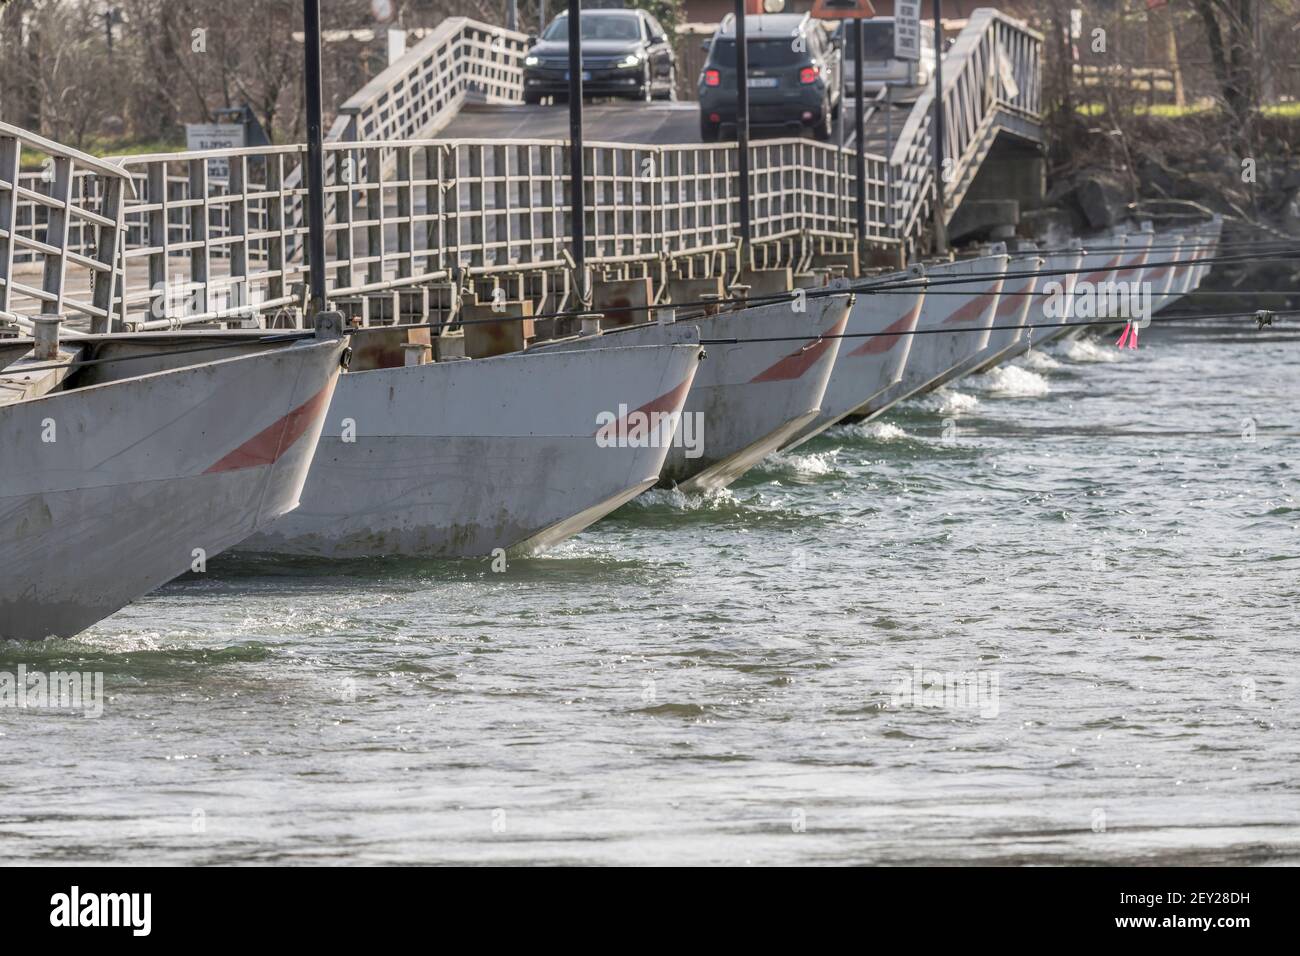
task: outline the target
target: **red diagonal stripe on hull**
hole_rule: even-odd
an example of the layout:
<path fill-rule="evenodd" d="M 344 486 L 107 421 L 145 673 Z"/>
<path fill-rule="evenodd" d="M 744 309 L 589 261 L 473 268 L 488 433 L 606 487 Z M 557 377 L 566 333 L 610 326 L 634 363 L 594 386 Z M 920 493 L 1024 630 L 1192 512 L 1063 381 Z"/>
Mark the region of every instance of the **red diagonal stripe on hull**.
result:
<path fill-rule="evenodd" d="M 947 325 L 975 321 L 981 317 L 1000 293 L 1002 284 L 1000 281 L 989 287 L 985 292 L 975 296 L 962 306 L 949 315 L 942 324 Z"/>
<path fill-rule="evenodd" d="M 1131 275 L 1139 270 L 1136 267 L 1143 265 L 1147 260 L 1147 254 L 1144 252 L 1129 263 L 1129 267 L 1117 273 L 1117 278 L 1127 275 Z"/>
<path fill-rule="evenodd" d="M 603 432 L 619 434 L 627 427 L 627 418 L 638 412 L 648 415 L 656 413 L 672 413 L 678 411 L 684 403 L 690 387 L 692 379 L 688 378 L 682 381 L 679 385 L 660 396 L 649 401 L 636 409 L 629 411 L 627 415 L 611 425 L 603 425 L 594 433 L 597 437 Z"/>
<path fill-rule="evenodd" d="M 1028 293 L 1032 284 L 1032 280 L 1010 293 L 1004 293 L 994 317 L 999 318 L 1015 315 L 1023 305 L 1024 293 Z"/>
<path fill-rule="evenodd" d="M 1092 283 L 1104 280 L 1111 270 L 1119 264 L 1121 257 L 1117 255 L 1107 263 L 1101 269 L 1089 274 L 1080 281 Z"/>
<path fill-rule="evenodd" d="M 319 416 L 324 413 L 328 403 L 328 387 L 322 389 L 306 402 L 291 411 L 238 447 L 207 469 L 204 473 L 214 473 L 272 464 L 280 458 L 312 425 Z"/>
<path fill-rule="evenodd" d="M 847 309 L 841 319 L 813 343 L 785 357 L 757 376 L 751 379 L 751 383 L 793 380 L 802 376 L 820 359 L 836 340 L 825 336 L 838 336 L 842 334 L 847 322 L 848 314 Z"/>
<path fill-rule="evenodd" d="M 850 353 L 851 356 L 882 354 L 893 348 L 902 338 L 902 334 L 888 334 L 869 338 Z M 881 331 L 887 333 L 900 333 L 912 331 L 921 309 L 923 301 L 919 296 L 916 305 L 908 312 Z"/>

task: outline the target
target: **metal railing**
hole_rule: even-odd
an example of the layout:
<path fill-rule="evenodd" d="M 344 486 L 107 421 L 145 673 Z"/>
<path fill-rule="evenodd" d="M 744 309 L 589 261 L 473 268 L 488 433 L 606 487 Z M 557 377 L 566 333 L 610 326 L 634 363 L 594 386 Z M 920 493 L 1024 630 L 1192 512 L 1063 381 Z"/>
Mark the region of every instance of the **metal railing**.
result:
<path fill-rule="evenodd" d="M 429 137 L 455 116 L 468 94 L 476 92 L 490 102 L 522 102 L 523 60 L 528 44 L 526 35 L 459 16 L 444 20 L 436 29 L 344 103 L 326 139 L 330 141 L 383 141 Z"/>
<path fill-rule="evenodd" d="M 131 192 L 130 179 L 118 165 L 89 156 L 0 121 L 0 320 L 30 332 L 30 323 L 14 311 L 22 302 L 28 314 L 79 315 L 89 318 L 92 329 L 106 329 L 113 302 L 113 270 L 120 253 L 124 192 Z M 20 175 L 24 148 L 45 154 L 42 172 L 31 176 Z M 84 268 L 89 280 L 84 289 L 70 290 L 67 283 L 68 266 Z M 19 228 L 20 212 L 26 206 L 33 222 L 39 217 L 44 223 L 41 237 Z M 98 198 L 94 209 L 78 201 L 76 189 L 93 185 Z M 69 240 L 75 234 L 76 246 Z"/>
<path fill-rule="evenodd" d="M 327 196 L 332 212 L 326 225 L 330 295 L 351 296 L 420 284 L 571 268 L 568 144 L 551 141 L 407 141 L 326 144 Z M 113 263 L 114 297 L 106 280 L 93 283 L 98 307 L 74 299 L 73 310 L 124 328 L 166 328 L 216 320 L 247 319 L 300 304 L 310 268 L 293 254 L 304 245 L 302 167 L 306 148 L 295 145 L 128 157 L 113 167 L 120 181 L 139 184 L 135 195 L 116 201 L 98 176 L 86 181 L 79 213 L 100 224 L 108 203 L 117 202 L 117 257 L 98 260 L 101 274 Z M 600 270 L 637 265 L 641 274 L 662 276 L 686 259 L 735 250 L 739 215 L 736 146 L 664 146 L 588 143 L 584 150 L 590 185 L 585 209 L 588 262 Z M 755 142 L 751 148 L 752 236 L 757 247 L 788 243 L 784 264 L 794 264 L 795 245 L 820 240 L 847 243 L 852 240 L 853 157 L 833 146 L 799 138 Z M 870 156 L 867 167 L 868 208 L 874 242 L 890 242 L 883 225 L 886 196 L 883 157 Z M 229 178 L 211 176 L 211 161 L 221 159 Z M 75 263 L 85 260 L 66 240 L 59 245 Z M 74 291 L 89 293 L 88 275 L 72 281 Z"/>
<path fill-rule="evenodd" d="M 989 8 L 976 9 L 943 60 L 944 157 L 942 166 L 946 191 L 944 217 L 948 221 L 968 188 L 1000 124 L 1011 118 L 1036 124 L 1041 113 L 1041 35 L 1020 21 Z M 900 239 L 909 246 L 916 241 L 932 213 L 934 199 L 933 92 L 931 88 L 917 100 L 895 144 L 891 159 L 894 164 Z"/>
<path fill-rule="evenodd" d="M 50 302 L 90 317 L 92 325 L 155 328 L 220 319 L 253 318 L 299 304 L 309 268 L 302 260 L 305 231 L 302 145 L 194 152 L 72 162 L 72 151 L 6 127 L 55 158 L 51 182 L 0 161 L 0 227 L 9 238 L 4 303 L 25 297 L 28 311 Z M 471 90 L 508 102 L 519 97 L 524 36 L 462 18 L 447 21 L 346 103 L 326 145 L 328 270 L 332 296 L 354 295 L 453 279 L 569 270 L 568 147 L 564 141 L 440 140 L 418 138 L 453 116 Z M 587 262 L 596 269 L 692 270 L 698 257 L 727 253 L 738 245 L 737 157 L 735 144 L 665 146 L 588 143 L 584 160 L 590 183 L 586 207 Z M 956 203 L 973 176 L 998 124 L 1039 115 L 1039 35 L 996 11 L 979 10 L 945 59 L 946 154 Z M 816 241 L 847 251 L 855 235 L 853 151 L 805 139 L 777 139 L 750 144 L 752 236 L 756 262 L 798 266 L 797 249 Z M 892 187 L 883 156 L 867 156 L 868 244 L 916 243 L 933 199 L 929 93 L 917 100 L 891 153 Z M 23 285 L 12 278 L 13 262 L 24 253 L 36 259 L 54 254 L 90 273 L 66 287 Z M 135 193 L 127 198 L 112 184 L 129 182 Z"/>

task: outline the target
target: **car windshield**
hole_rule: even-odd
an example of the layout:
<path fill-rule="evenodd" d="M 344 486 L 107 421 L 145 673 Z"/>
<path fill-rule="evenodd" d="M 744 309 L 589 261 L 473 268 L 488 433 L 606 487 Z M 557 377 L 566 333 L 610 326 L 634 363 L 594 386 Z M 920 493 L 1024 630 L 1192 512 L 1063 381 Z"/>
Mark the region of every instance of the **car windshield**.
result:
<path fill-rule="evenodd" d="M 581 20 L 581 40 L 623 40 L 634 41 L 640 39 L 638 18 L 633 14 L 594 14 L 582 13 Z M 567 15 L 562 15 L 553 20 L 546 30 L 542 38 L 546 40 L 566 40 L 568 35 Z"/>
<path fill-rule="evenodd" d="M 768 68 L 800 65 L 810 62 L 810 56 L 806 49 L 799 51 L 795 50 L 790 39 L 747 39 L 748 67 L 753 68 Z M 734 39 L 724 39 L 720 38 L 713 43 L 711 63 L 716 66 L 736 68 L 736 44 Z"/>

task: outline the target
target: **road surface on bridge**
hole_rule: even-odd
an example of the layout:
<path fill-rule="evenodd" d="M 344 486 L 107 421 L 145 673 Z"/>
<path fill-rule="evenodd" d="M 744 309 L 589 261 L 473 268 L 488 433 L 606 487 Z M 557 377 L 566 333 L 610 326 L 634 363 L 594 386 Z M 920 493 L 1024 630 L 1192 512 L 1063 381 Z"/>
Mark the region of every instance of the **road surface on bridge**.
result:
<path fill-rule="evenodd" d="M 694 102 L 639 102 L 591 103 L 584 105 L 584 138 L 589 142 L 604 142 L 667 145 L 700 142 L 698 104 Z M 569 134 L 569 116 L 567 104 L 549 105 L 501 105 L 467 104 L 450 123 L 437 134 L 440 139 L 523 139 L 566 140 Z M 867 125 L 867 149 L 880 155 L 887 149 L 883 109 L 872 114 Z M 846 145 L 851 145 L 853 138 L 853 103 L 846 99 L 844 113 Z M 907 106 L 894 106 L 893 135 L 898 136 L 911 108 Z M 750 136 L 756 141 L 765 133 L 757 130 Z M 769 135 L 789 135 L 773 131 Z"/>
<path fill-rule="evenodd" d="M 584 109 L 584 138 L 589 141 L 664 145 L 699 142 L 698 109 L 696 103 L 625 102 L 585 104 Z M 438 134 L 441 139 L 528 139 L 565 140 L 569 134 L 569 113 L 567 104 L 549 105 L 468 105 Z"/>

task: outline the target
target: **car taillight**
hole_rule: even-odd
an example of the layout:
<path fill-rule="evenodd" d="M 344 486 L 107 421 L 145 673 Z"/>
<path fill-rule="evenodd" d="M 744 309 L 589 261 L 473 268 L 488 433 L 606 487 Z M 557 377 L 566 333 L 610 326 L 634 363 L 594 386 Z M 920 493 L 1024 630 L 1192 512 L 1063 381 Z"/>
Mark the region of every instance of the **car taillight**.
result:
<path fill-rule="evenodd" d="M 800 83 L 805 85 L 814 83 L 818 79 L 819 73 L 819 68 L 815 66 L 809 66 L 801 69 L 799 77 Z"/>
<path fill-rule="evenodd" d="M 709 69 L 705 71 L 705 86 L 715 87 L 720 86 L 720 72 L 715 69 Z"/>

